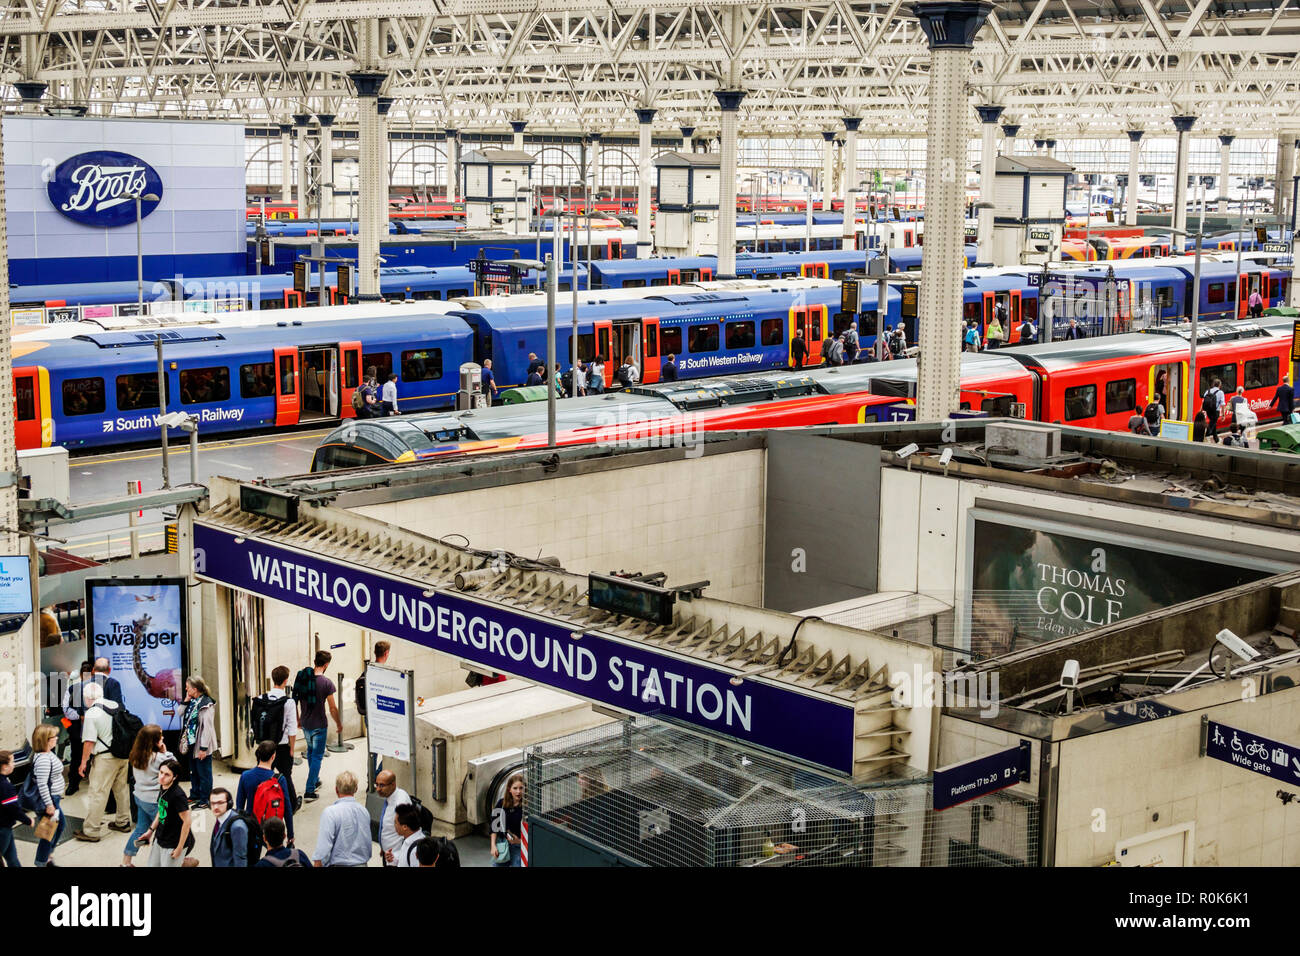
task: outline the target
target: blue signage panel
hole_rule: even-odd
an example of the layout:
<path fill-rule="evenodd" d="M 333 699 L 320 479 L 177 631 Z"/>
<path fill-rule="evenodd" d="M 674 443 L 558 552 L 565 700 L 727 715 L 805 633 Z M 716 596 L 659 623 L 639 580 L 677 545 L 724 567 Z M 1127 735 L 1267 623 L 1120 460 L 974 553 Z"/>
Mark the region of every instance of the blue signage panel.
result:
<path fill-rule="evenodd" d="M 853 705 L 824 699 L 752 677 L 732 684 L 735 672 L 638 644 L 587 633 L 575 641 L 572 628 L 552 620 L 509 610 L 458 594 L 437 592 L 426 598 L 425 587 L 305 553 L 250 539 L 239 543 L 228 532 L 195 523 L 196 572 L 208 579 L 420 644 L 476 664 L 616 708 L 721 735 L 845 774 L 853 773 L 854 718 Z"/>
<path fill-rule="evenodd" d="M 47 184 L 47 193 L 55 209 L 67 218 L 85 225 L 97 227 L 114 227 L 135 223 L 135 200 L 129 196 L 155 194 L 159 201 L 142 201 L 140 214 L 142 219 L 155 209 L 163 194 L 162 178 L 147 162 L 128 154 L 107 149 L 77 154 L 56 167 Z"/>
<path fill-rule="evenodd" d="M 1130 701 L 1116 707 L 1105 710 L 1103 714 L 1104 722 L 1126 725 L 1152 721 L 1179 714 L 1183 712 L 1154 701 Z"/>
<path fill-rule="evenodd" d="M 31 565 L 28 555 L 0 556 L 0 615 L 32 614 L 33 609 L 31 583 Z"/>
<path fill-rule="evenodd" d="M 1204 755 L 1268 777 L 1300 786 L 1300 747 L 1280 742 L 1206 719 L 1205 724 Z"/>
<path fill-rule="evenodd" d="M 983 757 L 937 769 L 934 774 L 933 792 L 934 810 L 940 811 L 979 797 L 1004 789 L 1029 779 L 1031 747 L 1028 741 L 1022 741 L 1017 747 Z"/>

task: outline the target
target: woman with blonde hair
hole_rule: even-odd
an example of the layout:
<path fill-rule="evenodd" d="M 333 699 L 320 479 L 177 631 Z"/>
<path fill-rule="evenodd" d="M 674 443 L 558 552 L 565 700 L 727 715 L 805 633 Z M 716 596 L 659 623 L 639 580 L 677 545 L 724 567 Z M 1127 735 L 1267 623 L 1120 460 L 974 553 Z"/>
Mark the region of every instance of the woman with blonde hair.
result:
<path fill-rule="evenodd" d="M 182 755 L 188 755 L 190 767 L 190 790 L 189 799 L 193 808 L 207 807 L 212 787 L 212 757 L 217 747 L 214 716 L 216 707 L 205 682 L 195 674 L 187 679 L 179 749 Z"/>
<path fill-rule="evenodd" d="M 159 768 L 166 761 L 174 758 L 167 750 L 160 725 L 150 724 L 144 726 L 137 735 L 128 760 L 134 774 L 134 788 L 133 797 L 137 810 L 136 826 L 127 841 L 121 866 L 134 867 L 134 858 L 140 849 L 136 841 L 148 830 L 157 812 L 157 805 L 160 791 L 159 780 Z"/>
<path fill-rule="evenodd" d="M 507 780 L 505 794 L 496 804 L 491 818 L 490 829 L 491 850 L 494 867 L 521 867 L 523 801 L 525 790 L 525 781 L 523 773 L 515 773 Z"/>
<path fill-rule="evenodd" d="M 66 787 L 62 762 L 54 752 L 58 739 L 58 727 L 43 723 L 34 730 L 32 738 L 33 762 L 30 772 L 35 779 L 40 798 L 44 805 L 44 816 L 57 817 L 57 824 L 52 838 L 39 840 L 34 862 L 36 866 L 54 866 L 52 856 L 65 827 L 65 817 L 60 806 Z"/>

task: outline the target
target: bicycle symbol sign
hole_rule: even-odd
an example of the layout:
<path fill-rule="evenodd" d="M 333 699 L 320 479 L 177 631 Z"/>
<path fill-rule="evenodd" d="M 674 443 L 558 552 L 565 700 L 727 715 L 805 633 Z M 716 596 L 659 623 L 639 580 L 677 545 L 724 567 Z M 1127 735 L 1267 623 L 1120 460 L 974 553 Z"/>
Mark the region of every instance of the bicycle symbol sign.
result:
<path fill-rule="evenodd" d="M 1205 719 L 1202 723 L 1202 755 L 1210 757 L 1274 779 L 1283 780 L 1293 784 L 1300 784 L 1300 747 L 1270 739 L 1254 733 Z"/>

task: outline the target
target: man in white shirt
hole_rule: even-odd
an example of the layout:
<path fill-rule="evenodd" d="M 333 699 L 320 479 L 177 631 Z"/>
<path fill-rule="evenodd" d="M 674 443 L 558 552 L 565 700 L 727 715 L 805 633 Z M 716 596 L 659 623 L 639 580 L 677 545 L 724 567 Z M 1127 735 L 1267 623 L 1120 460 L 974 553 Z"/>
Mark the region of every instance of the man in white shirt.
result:
<path fill-rule="evenodd" d="M 398 807 L 395 813 L 395 826 L 397 834 L 402 838 L 402 842 L 394 852 L 394 865 L 400 868 L 405 867 L 418 868 L 418 861 L 415 855 L 415 847 L 426 835 L 420 827 L 419 811 L 410 803 Z"/>
<path fill-rule="evenodd" d="M 401 413 L 398 407 L 397 386 L 398 375 L 394 372 L 389 374 L 387 381 L 383 384 L 381 394 L 381 402 L 385 415 L 397 415 Z"/>
<path fill-rule="evenodd" d="M 87 842 L 99 842 L 103 835 L 102 817 L 111 791 L 116 803 L 116 819 L 108 828 L 121 832 L 131 832 L 127 759 L 114 757 L 111 752 L 113 715 L 119 705 L 105 698 L 103 686 L 89 681 L 82 688 L 83 701 L 87 709 L 83 721 L 83 748 L 79 771 L 83 778 L 93 755 L 94 761 L 89 777 L 90 790 L 83 827 L 74 834 L 76 839 Z"/>
<path fill-rule="evenodd" d="M 288 784 L 293 787 L 292 779 L 294 746 L 299 729 L 297 707 L 291 699 L 284 707 L 284 719 L 282 732 L 277 744 L 276 756 L 273 764 L 274 768 L 282 774 Z M 265 696 L 273 699 L 287 696 L 287 683 L 291 674 L 289 668 L 280 664 L 272 672 L 273 687 Z M 296 802 L 294 792 L 287 795 L 290 800 Z"/>
<path fill-rule="evenodd" d="M 375 778 L 375 792 L 384 799 L 379 832 L 379 842 L 385 866 L 394 865 L 394 852 L 404 840 L 395 829 L 397 807 L 410 804 L 410 795 L 397 785 L 395 775 L 390 771 L 380 771 Z"/>

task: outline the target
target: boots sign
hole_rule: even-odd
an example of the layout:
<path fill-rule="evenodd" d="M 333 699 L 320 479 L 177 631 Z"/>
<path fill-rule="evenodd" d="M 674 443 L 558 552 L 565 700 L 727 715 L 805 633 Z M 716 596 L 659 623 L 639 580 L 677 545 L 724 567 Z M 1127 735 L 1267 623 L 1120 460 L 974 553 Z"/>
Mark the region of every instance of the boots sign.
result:
<path fill-rule="evenodd" d="M 139 212 L 142 219 L 154 211 L 164 193 L 161 178 L 154 168 L 139 158 L 117 151 L 102 150 L 78 154 L 59 164 L 48 177 L 47 193 L 55 209 L 69 219 L 91 227 L 114 227 L 132 224 L 136 218 L 135 196 L 156 195 L 159 200 L 143 201 Z"/>

